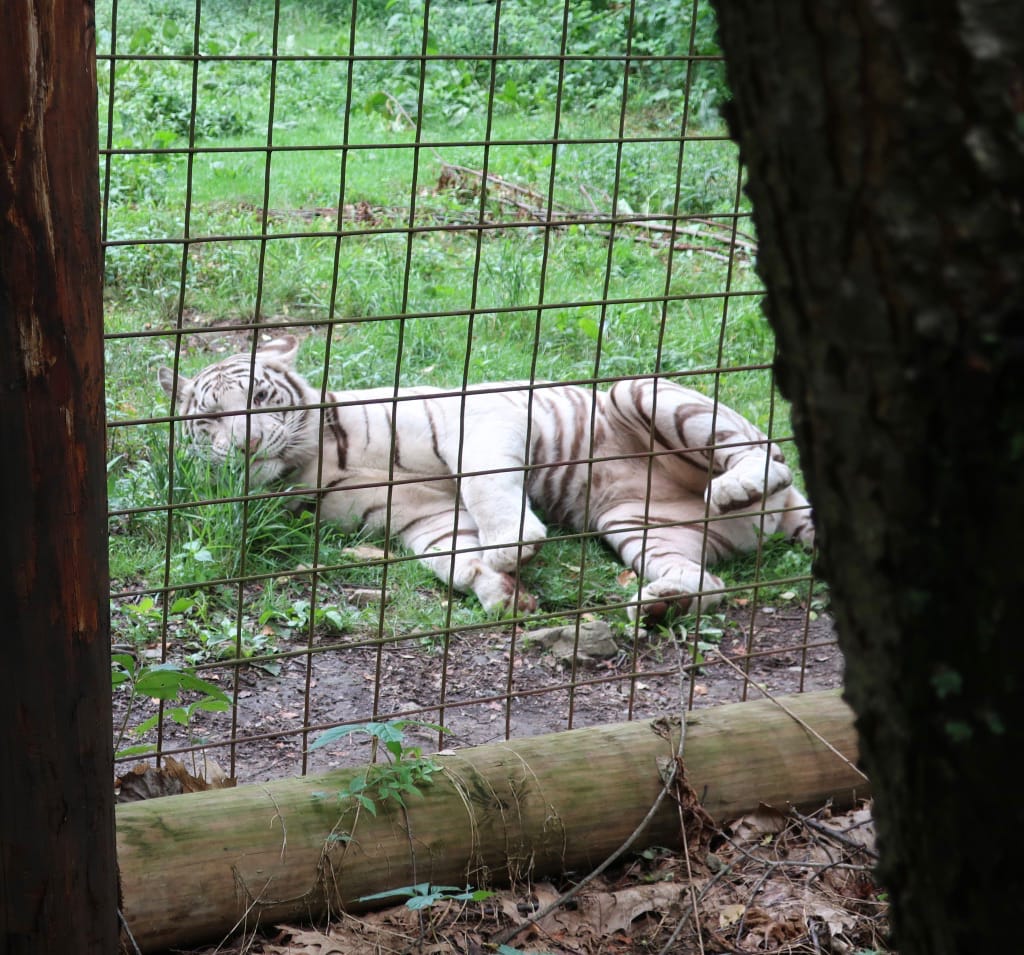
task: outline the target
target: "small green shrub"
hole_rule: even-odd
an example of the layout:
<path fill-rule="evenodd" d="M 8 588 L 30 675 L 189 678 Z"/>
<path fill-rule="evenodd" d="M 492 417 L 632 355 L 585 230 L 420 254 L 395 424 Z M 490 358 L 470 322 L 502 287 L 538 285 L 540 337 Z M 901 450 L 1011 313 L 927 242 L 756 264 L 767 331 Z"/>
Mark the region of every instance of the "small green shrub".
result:
<path fill-rule="evenodd" d="M 161 718 L 167 718 L 187 728 L 196 712 L 222 712 L 230 709 L 230 699 L 219 687 L 198 677 L 192 669 L 171 662 L 141 666 L 130 653 L 114 653 L 111 658 L 111 673 L 112 689 L 126 688 L 130 696 L 115 745 L 115 752 L 118 757 L 140 755 L 155 751 L 155 744 L 139 744 L 121 749 L 121 743 L 126 735 L 135 703 L 141 698 L 158 699 L 169 703 L 177 701 L 177 705 L 168 707 L 131 728 L 130 732 L 137 737 L 142 737 L 157 725 Z M 180 702 L 186 694 L 198 694 L 190 703 Z"/>
<path fill-rule="evenodd" d="M 387 763 L 374 765 L 354 777 L 346 787 L 335 794 L 339 802 L 350 802 L 377 816 L 379 804 L 404 807 L 406 796 L 421 796 L 420 788 L 431 783 L 431 777 L 442 768 L 437 762 L 423 755 L 420 747 L 407 745 L 405 741 L 405 729 L 412 726 L 443 732 L 444 728 L 440 725 L 411 720 L 394 720 L 385 722 L 373 722 L 330 729 L 319 735 L 308 749 L 316 749 L 355 733 L 365 734 L 382 748 L 387 758 Z M 317 798 L 325 798 L 327 794 L 319 793 Z"/>

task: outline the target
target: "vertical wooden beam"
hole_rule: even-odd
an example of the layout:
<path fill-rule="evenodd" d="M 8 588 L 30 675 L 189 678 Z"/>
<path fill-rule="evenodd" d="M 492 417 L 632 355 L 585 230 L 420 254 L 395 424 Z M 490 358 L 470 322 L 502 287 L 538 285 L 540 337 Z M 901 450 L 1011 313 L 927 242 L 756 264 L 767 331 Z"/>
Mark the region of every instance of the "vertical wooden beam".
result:
<path fill-rule="evenodd" d="M 92 0 L 4 0 L 0 5 L 0 464 L 0 818 L 0 951 L 10 954 L 53 952 L 112 953 L 117 952 L 117 887 L 113 813 L 105 476 L 102 314 L 102 259 L 100 250 L 94 15 Z"/>

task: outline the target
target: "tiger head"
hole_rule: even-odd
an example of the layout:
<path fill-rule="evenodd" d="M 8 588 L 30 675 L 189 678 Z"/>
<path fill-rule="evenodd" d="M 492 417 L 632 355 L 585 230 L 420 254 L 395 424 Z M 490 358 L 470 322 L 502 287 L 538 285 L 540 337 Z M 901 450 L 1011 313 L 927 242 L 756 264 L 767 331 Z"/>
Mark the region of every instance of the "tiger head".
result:
<path fill-rule="evenodd" d="M 159 367 L 158 379 L 163 389 L 176 403 L 176 412 L 184 417 L 182 424 L 185 439 L 195 451 L 219 465 L 240 454 L 248 459 L 251 477 L 261 483 L 269 482 L 303 465 L 311 455 L 317 455 L 316 412 L 303 405 L 319 402 L 319 395 L 293 368 L 299 342 L 292 336 L 284 336 L 262 345 L 253 353 L 233 355 L 203 369 L 193 378 L 177 375 L 168 367 Z"/>

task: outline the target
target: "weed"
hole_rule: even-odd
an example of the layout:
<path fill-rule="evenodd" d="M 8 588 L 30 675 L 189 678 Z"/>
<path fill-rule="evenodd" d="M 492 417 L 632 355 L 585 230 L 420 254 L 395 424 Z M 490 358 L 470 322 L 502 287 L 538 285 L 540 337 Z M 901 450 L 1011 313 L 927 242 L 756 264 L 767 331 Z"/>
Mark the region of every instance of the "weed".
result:
<path fill-rule="evenodd" d="M 252 660 L 253 664 L 275 675 L 281 669 L 270 657 L 277 653 L 276 633 L 261 620 L 255 620 L 247 614 L 230 611 L 214 612 L 213 607 L 220 604 L 210 600 L 202 590 L 196 590 L 191 595 L 174 597 L 166 611 L 166 633 L 176 642 L 182 660 L 190 666 L 225 660 Z M 115 632 L 141 648 L 160 645 L 164 630 L 165 614 L 163 608 L 148 594 L 137 601 L 112 601 L 112 616 Z"/>
<path fill-rule="evenodd" d="M 428 908 L 441 901 L 469 901 L 478 902 L 494 897 L 495 893 L 487 890 L 475 890 L 467 885 L 463 890 L 456 886 L 441 886 L 426 882 L 360 897 L 358 901 L 363 902 L 406 897 L 405 907 L 414 911 Z"/>
<path fill-rule="evenodd" d="M 421 747 L 406 745 L 404 732 L 410 725 L 443 733 L 445 728 L 435 724 L 408 720 L 396 720 L 385 722 L 370 722 L 356 725 L 336 727 L 321 734 L 310 746 L 311 751 L 355 733 L 364 733 L 382 747 L 387 757 L 388 763 L 374 765 L 351 780 L 347 787 L 335 794 L 340 802 L 350 801 L 376 816 L 378 812 L 378 803 L 405 808 L 405 797 L 422 795 L 420 788 L 431 783 L 431 777 L 441 769 L 437 762 L 422 755 Z M 326 794 L 318 793 L 319 798 L 326 798 Z"/>
<path fill-rule="evenodd" d="M 111 688 L 126 687 L 130 696 L 115 744 L 115 753 L 118 757 L 139 755 L 154 752 L 155 746 L 151 744 L 141 744 L 120 748 L 127 731 L 134 705 L 141 698 L 157 699 L 165 702 L 180 701 L 185 694 L 198 693 L 198 697 L 189 702 L 167 707 L 132 728 L 132 734 L 140 738 L 155 727 L 161 718 L 168 718 L 187 728 L 196 712 L 222 712 L 230 708 L 230 699 L 219 687 L 196 676 L 194 670 L 172 662 L 140 666 L 133 655 L 125 653 L 114 653 L 111 658 Z"/>
<path fill-rule="evenodd" d="M 267 590 L 263 601 L 266 605 L 257 619 L 261 627 L 273 622 L 279 623 L 292 630 L 305 631 L 311 624 L 315 626 L 328 625 L 340 633 L 346 631 L 350 625 L 350 615 L 343 609 L 338 607 L 320 606 L 313 607 L 308 599 L 299 597 L 282 604 L 267 598 Z"/>

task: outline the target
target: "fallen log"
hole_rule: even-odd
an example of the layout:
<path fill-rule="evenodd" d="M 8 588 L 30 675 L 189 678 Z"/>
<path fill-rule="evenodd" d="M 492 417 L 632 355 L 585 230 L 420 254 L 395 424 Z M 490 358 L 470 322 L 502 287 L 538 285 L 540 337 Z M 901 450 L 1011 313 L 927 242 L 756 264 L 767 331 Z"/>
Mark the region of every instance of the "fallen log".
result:
<path fill-rule="evenodd" d="M 142 952 L 218 939 L 244 927 L 368 908 L 362 897 L 424 882 L 481 887 L 594 866 L 620 846 L 642 820 L 662 788 L 662 770 L 673 761 L 679 743 L 679 720 L 665 719 L 594 727 L 488 745 L 434 758 L 441 767 L 420 797 L 407 797 L 407 810 L 380 800 L 377 816 L 338 794 L 363 770 L 340 770 L 321 775 L 123 804 L 117 807 L 117 839 L 125 921 Z M 869 792 L 856 768 L 856 739 L 850 711 L 835 690 L 785 698 L 785 710 L 769 700 L 719 706 L 688 713 L 684 755 L 687 778 L 708 811 L 719 823 L 765 804 L 819 806 L 830 797 L 840 807 Z M 679 807 L 666 798 L 634 847 L 680 845 Z"/>

